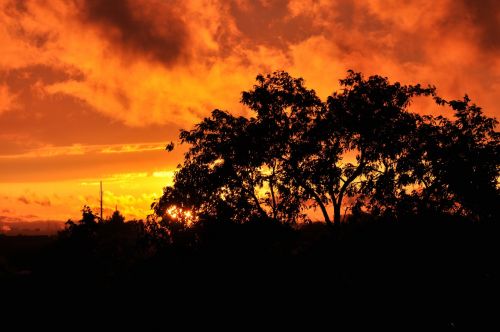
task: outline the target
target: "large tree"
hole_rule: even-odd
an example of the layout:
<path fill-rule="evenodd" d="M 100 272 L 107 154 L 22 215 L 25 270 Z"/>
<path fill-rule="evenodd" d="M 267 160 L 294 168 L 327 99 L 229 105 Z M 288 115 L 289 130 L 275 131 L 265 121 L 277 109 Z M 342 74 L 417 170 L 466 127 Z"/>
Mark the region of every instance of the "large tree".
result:
<path fill-rule="evenodd" d="M 173 186 L 165 188 L 163 197 L 153 205 L 157 216 L 163 216 L 173 209 L 205 216 L 229 219 L 240 222 L 256 218 L 261 218 L 285 222 L 307 219 L 307 211 L 312 208 L 319 208 L 327 224 L 339 224 L 346 199 L 372 213 L 395 213 L 404 205 L 415 207 L 414 202 L 431 202 L 430 197 L 439 197 L 433 201 L 443 205 L 460 205 L 476 211 L 480 205 L 484 207 L 484 199 L 479 203 L 475 193 L 480 191 L 489 197 L 497 197 L 498 157 L 498 134 L 494 131 L 495 121 L 483 115 L 478 107 L 469 105 L 469 100 L 448 102 L 436 96 L 434 88 L 390 83 L 386 77 L 374 76 L 365 79 L 361 74 L 349 71 L 347 77 L 340 81 L 341 89 L 329 96 L 326 102 L 321 101 L 314 91 L 306 88 L 302 79 L 293 77 L 282 71 L 265 76 L 259 75 L 255 86 L 242 94 L 242 103 L 254 112 L 252 117 L 236 117 L 225 111 L 216 110 L 191 130 L 183 130 L 180 135 L 181 141 L 190 145 L 184 161 L 176 173 Z M 439 104 L 452 106 L 457 118 L 454 122 L 441 117 L 425 117 L 409 111 L 411 100 L 417 96 L 432 96 Z M 470 176 L 469 185 L 461 185 L 456 173 L 450 167 L 450 163 L 457 163 L 461 172 Z M 458 160 L 445 156 L 453 152 Z"/>
<path fill-rule="evenodd" d="M 184 163 L 176 174 L 173 187 L 166 187 L 162 198 L 154 206 L 157 215 L 164 215 L 169 207 L 174 206 L 184 210 L 193 210 L 197 215 L 214 216 L 228 218 L 238 221 L 244 221 L 255 217 L 287 222 L 293 222 L 306 217 L 303 212 L 310 194 L 306 193 L 286 167 L 291 154 L 296 154 L 306 147 L 302 141 L 315 117 L 320 113 L 324 106 L 313 90 L 304 88 L 302 79 L 296 79 L 283 72 L 278 72 L 266 77 L 259 76 L 253 90 L 243 93 L 242 102 L 255 112 L 256 116 L 251 118 L 235 117 L 228 113 L 220 110 L 213 111 L 210 117 L 205 119 L 190 131 L 183 130 L 180 135 L 182 143 L 189 143 L 191 147 L 186 154 Z"/>
<path fill-rule="evenodd" d="M 340 223 L 344 200 L 348 197 L 359 199 L 368 192 L 380 194 L 385 190 L 384 197 L 394 195 L 401 186 L 397 184 L 403 173 L 395 171 L 396 161 L 407 152 L 409 141 L 415 133 L 418 116 L 407 111 L 413 97 L 433 95 L 435 89 L 431 87 L 423 88 L 419 85 L 402 85 L 398 83 L 391 84 L 388 79 L 380 76 L 372 76 L 365 80 L 361 74 L 349 71 L 348 76 L 341 81 L 341 90 L 332 94 L 327 100 L 324 111 L 315 125 L 314 148 L 312 158 L 308 158 L 308 166 L 302 169 L 302 175 L 307 177 L 306 183 L 311 189 L 324 197 L 325 203 L 333 206 L 333 223 Z"/>

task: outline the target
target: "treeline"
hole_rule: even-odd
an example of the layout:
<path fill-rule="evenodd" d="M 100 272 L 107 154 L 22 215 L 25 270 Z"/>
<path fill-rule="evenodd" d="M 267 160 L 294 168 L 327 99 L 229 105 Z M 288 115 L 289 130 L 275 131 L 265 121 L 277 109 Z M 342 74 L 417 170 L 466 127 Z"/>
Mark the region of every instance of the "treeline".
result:
<path fill-rule="evenodd" d="M 465 217 L 446 214 L 425 215 L 399 220 L 365 215 L 360 218 L 352 217 L 334 229 L 323 223 L 286 224 L 258 218 L 237 224 L 230 220 L 205 218 L 188 225 L 171 218 L 125 221 L 118 211 L 110 218 L 101 221 L 89 208 L 84 207 L 80 221 L 71 221 L 52 243 L 39 253 L 29 275 L 19 275 L 1 279 L 6 291 L 18 294 L 44 293 L 46 297 L 63 294 L 77 301 L 88 301 L 102 310 L 102 304 L 95 301 L 104 297 L 116 307 L 116 301 L 135 299 L 133 305 L 146 306 L 159 301 L 165 306 L 195 306 L 192 311 L 235 313 L 249 315 L 259 320 L 264 312 L 285 312 L 292 315 L 291 307 L 302 306 L 301 313 L 322 312 L 322 318 L 334 326 L 338 324 L 378 326 L 417 327 L 474 327 L 495 324 L 494 306 L 488 305 L 495 300 L 500 274 L 498 255 L 500 251 L 499 224 L 492 221 L 478 222 Z"/>
<path fill-rule="evenodd" d="M 115 211 L 112 217 L 101 221 L 89 207 L 84 207 L 80 221 L 68 221 L 66 229 L 60 232 L 35 271 L 73 280 L 82 278 L 105 287 L 117 281 L 136 277 L 145 278 L 155 274 L 165 277 L 171 273 L 187 278 L 195 271 L 204 275 L 208 272 L 215 274 L 245 270 L 249 274 L 262 272 L 284 274 L 291 268 L 298 274 L 305 272 L 318 275 L 322 272 L 332 271 L 331 282 L 354 283 L 357 278 L 375 278 L 379 272 L 385 279 L 390 271 L 401 273 L 407 268 L 420 275 L 434 269 L 433 273 L 446 273 L 452 280 L 470 275 L 483 278 L 485 271 L 476 267 L 480 267 L 490 271 L 490 277 L 498 276 L 498 265 L 492 260 L 499 254 L 500 244 L 497 240 L 500 227 L 497 222 L 477 222 L 461 216 L 452 216 L 445 214 L 423 215 L 401 220 L 366 215 L 361 218 L 351 217 L 344 223 L 332 230 L 327 224 L 317 222 L 294 225 L 271 222 L 267 219 L 254 219 L 244 223 L 235 223 L 229 220 L 217 219 L 204 219 L 192 224 L 188 224 L 165 218 L 159 221 L 154 219 L 125 221 L 119 212 Z"/>

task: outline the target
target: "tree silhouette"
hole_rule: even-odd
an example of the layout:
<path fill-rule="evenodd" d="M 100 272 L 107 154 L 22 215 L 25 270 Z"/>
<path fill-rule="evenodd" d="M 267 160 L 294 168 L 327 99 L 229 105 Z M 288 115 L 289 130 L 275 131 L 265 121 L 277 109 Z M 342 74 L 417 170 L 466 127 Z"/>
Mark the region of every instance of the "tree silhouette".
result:
<path fill-rule="evenodd" d="M 66 227 L 62 234 L 64 236 L 71 236 L 88 237 L 94 234 L 98 224 L 97 222 L 98 218 L 93 212 L 89 206 L 85 205 L 84 206 L 81 211 L 82 213 L 82 218 L 76 223 L 70 219 L 66 223 Z"/>
<path fill-rule="evenodd" d="M 340 80 L 341 89 L 322 102 L 314 91 L 306 88 L 301 78 L 294 78 L 285 72 L 276 72 L 266 76 L 258 75 L 256 86 L 242 94 L 242 103 L 255 113 L 253 117 L 236 117 L 224 111 L 215 110 L 192 130 L 182 130 L 180 136 L 181 142 L 191 144 L 184 161 L 176 173 L 173 186 L 165 188 L 163 196 L 152 205 L 157 216 L 169 219 L 168 213 L 172 208 L 199 216 L 243 222 L 257 218 L 291 223 L 301 220 L 308 220 L 307 209 L 320 207 L 325 223 L 332 225 L 340 223 L 345 198 L 350 198 L 352 211 L 365 211 L 377 215 L 396 215 L 400 213 L 416 213 L 432 206 L 443 212 L 475 213 L 490 218 L 495 214 L 494 202 L 498 197 L 498 133 L 494 131 L 496 121 L 483 115 L 480 108 L 471 104 L 467 97 L 462 101 L 446 101 L 437 96 L 433 86 L 391 84 L 386 77 L 372 76 L 366 79 L 359 73 L 349 71 L 345 79 Z M 452 121 L 442 117 L 423 116 L 409 111 L 410 102 L 417 96 L 432 97 L 440 105 L 452 106 L 457 120 Z M 166 150 L 170 150 L 174 147 L 170 143 Z"/>
<path fill-rule="evenodd" d="M 228 113 L 220 110 L 213 111 L 211 117 L 205 119 L 191 131 L 182 131 L 180 135 L 182 142 L 192 144 L 184 163 L 176 174 L 173 187 L 167 187 L 160 201 L 153 205 L 157 215 L 163 216 L 169 207 L 173 206 L 195 211 L 197 215 L 217 216 L 240 222 L 247 221 L 253 218 L 260 218 L 292 222 L 306 217 L 301 211 L 311 194 L 305 193 L 303 187 L 296 184 L 296 173 L 287 164 L 291 153 L 300 154 L 305 144 L 304 140 L 310 121 L 322 109 L 322 103 L 312 90 L 304 89 L 302 79 L 295 79 L 283 72 L 278 72 L 271 76 L 258 76 L 254 90 L 243 93 L 242 102 L 258 113 L 256 118 L 235 117 Z"/>
<path fill-rule="evenodd" d="M 465 96 L 463 100 L 446 101 L 437 97 L 437 102 L 442 105 L 448 105 L 454 110 L 455 120 L 450 120 L 442 116 L 435 117 L 425 116 L 420 118 L 417 134 L 411 143 L 413 154 L 411 163 L 413 172 L 417 177 L 417 181 L 421 186 L 418 202 L 428 208 L 432 206 L 439 211 L 447 211 L 482 219 L 494 219 L 498 214 L 498 204 L 500 193 L 498 184 L 500 163 L 499 157 L 500 139 L 499 133 L 495 131 L 497 120 L 484 116 L 480 107 L 470 103 L 469 97 Z"/>
<path fill-rule="evenodd" d="M 387 200 L 396 199 L 404 186 L 409 184 L 400 166 L 397 171 L 399 159 L 407 152 L 408 142 L 415 133 L 417 116 L 407 110 L 413 97 L 434 95 L 435 89 L 431 87 L 423 88 L 419 85 L 402 85 L 398 83 L 390 84 L 388 79 L 380 76 L 372 76 L 365 80 L 360 73 L 349 71 L 347 78 L 340 80 L 342 90 L 331 95 L 325 105 L 326 109 L 315 126 L 316 134 L 311 145 L 315 148 L 308 150 L 313 154 L 309 167 L 302 169 L 302 173 L 307 175 L 311 188 L 324 198 L 325 203 L 333 205 L 333 219 L 335 224 L 340 222 L 344 197 L 355 197 L 359 205 L 366 195 L 378 195 Z"/>
<path fill-rule="evenodd" d="M 109 223 L 116 224 L 123 224 L 125 220 L 125 217 L 117 210 L 115 210 L 112 215 L 110 219 L 109 218 Z"/>

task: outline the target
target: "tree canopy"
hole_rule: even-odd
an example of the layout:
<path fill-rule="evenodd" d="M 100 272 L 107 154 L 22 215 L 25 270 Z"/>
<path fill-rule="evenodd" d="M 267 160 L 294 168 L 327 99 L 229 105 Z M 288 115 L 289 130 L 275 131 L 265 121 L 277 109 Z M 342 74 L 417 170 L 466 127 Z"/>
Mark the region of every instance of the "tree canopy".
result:
<path fill-rule="evenodd" d="M 350 208 L 352 214 L 367 213 L 397 217 L 402 214 L 419 214 L 428 211 L 467 215 L 489 220 L 498 215 L 499 181 L 499 133 L 495 131 L 496 120 L 488 117 L 467 96 L 462 100 L 447 101 L 437 96 L 435 87 L 394 83 L 381 76 L 364 77 L 359 73 L 349 71 L 346 78 L 340 80 L 340 89 L 322 101 L 313 90 L 306 88 L 303 80 L 280 71 L 256 77 L 256 83 L 251 90 L 243 92 L 241 102 L 253 112 L 251 117 L 236 116 L 218 109 L 190 130 L 181 130 L 180 142 L 189 144 L 189 149 L 175 175 L 174 184 L 165 188 L 162 196 L 153 206 L 156 216 L 170 220 L 173 209 L 177 216 L 222 219 L 241 223 L 255 219 L 289 223 L 309 220 L 312 209 L 319 209 L 326 224 L 338 224 Z M 453 118 L 425 115 L 410 111 L 410 105 L 415 97 L 433 98 L 437 107 L 447 107 L 453 111 Z M 174 145 L 168 144 L 167 150 L 172 150 Z"/>

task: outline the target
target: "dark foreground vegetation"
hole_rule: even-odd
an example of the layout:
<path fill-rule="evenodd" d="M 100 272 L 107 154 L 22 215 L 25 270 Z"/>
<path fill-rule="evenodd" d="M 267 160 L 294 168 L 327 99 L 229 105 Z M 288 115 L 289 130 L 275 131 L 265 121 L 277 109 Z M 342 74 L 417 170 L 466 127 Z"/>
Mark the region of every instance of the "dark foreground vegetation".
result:
<path fill-rule="evenodd" d="M 499 258 L 500 247 L 498 223 L 480 223 L 457 217 L 427 215 L 401 221 L 367 218 L 360 220 L 351 219 L 334 230 L 320 222 L 295 226 L 256 220 L 241 224 L 219 220 L 207 220 L 190 227 L 172 228 L 168 238 L 148 222 L 90 222 L 86 214 L 86 222 L 77 223 L 55 238 L 1 237 L 0 246 L 3 254 L 0 280 L 4 298 L 19 299 L 20 308 L 43 306 L 45 301 L 75 305 L 87 303 L 95 308 L 110 310 L 125 307 L 148 307 L 159 301 L 165 307 L 191 308 L 192 312 L 216 313 L 221 311 L 226 315 L 239 315 L 262 319 L 267 315 L 276 319 L 278 312 L 292 318 L 298 310 L 302 316 L 312 315 L 319 321 L 331 324 L 406 327 L 472 327 L 496 325 L 498 289 L 500 279 Z"/>
<path fill-rule="evenodd" d="M 447 101 L 438 96 L 434 87 L 405 86 L 375 75 L 367 79 L 351 71 L 341 83 L 342 90 L 331 95 L 325 103 L 300 80 L 281 72 L 259 77 L 253 89 L 243 93 L 242 101 L 256 116 L 239 118 L 218 109 L 189 131 L 181 131 L 180 139 L 191 145 L 174 177 L 174 182 L 152 206 L 154 213 L 145 221 L 125 221 L 117 210 L 108 220 L 100 220 L 88 206 L 83 208 L 81 221 L 68 221 L 65 230 L 52 239 L 0 238 L 1 254 L 0 277 L 5 293 L 21 300 L 39 291 L 44 294 L 38 299 L 59 298 L 61 303 L 88 300 L 96 307 L 116 308 L 133 304 L 149 310 L 160 303 L 161 317 L 169 319 L 175 316 L 168 307 L 182 308 L 196 318 L 203 313 L 225 321 L 232 317 L 242 317 L 237 328 L 267 318 L 280 321 L 280 327 L 304 317 L 310 327 L 318 322 L 327 327 L 337 325 L 378 327 L 417 328 L 476 328 L 498 326 L 498 290 L 500 285 L 499 178 L 499 134 L 495 130 L 496 120 L 488 117 L 466 96 L 463 100 Z M 408 110 L 414 97 L 429 98 L 452 113 L 453 118 L 426 116 Z M 310 212 L 320 211 L 323 222 L 311 222 Z"/>

